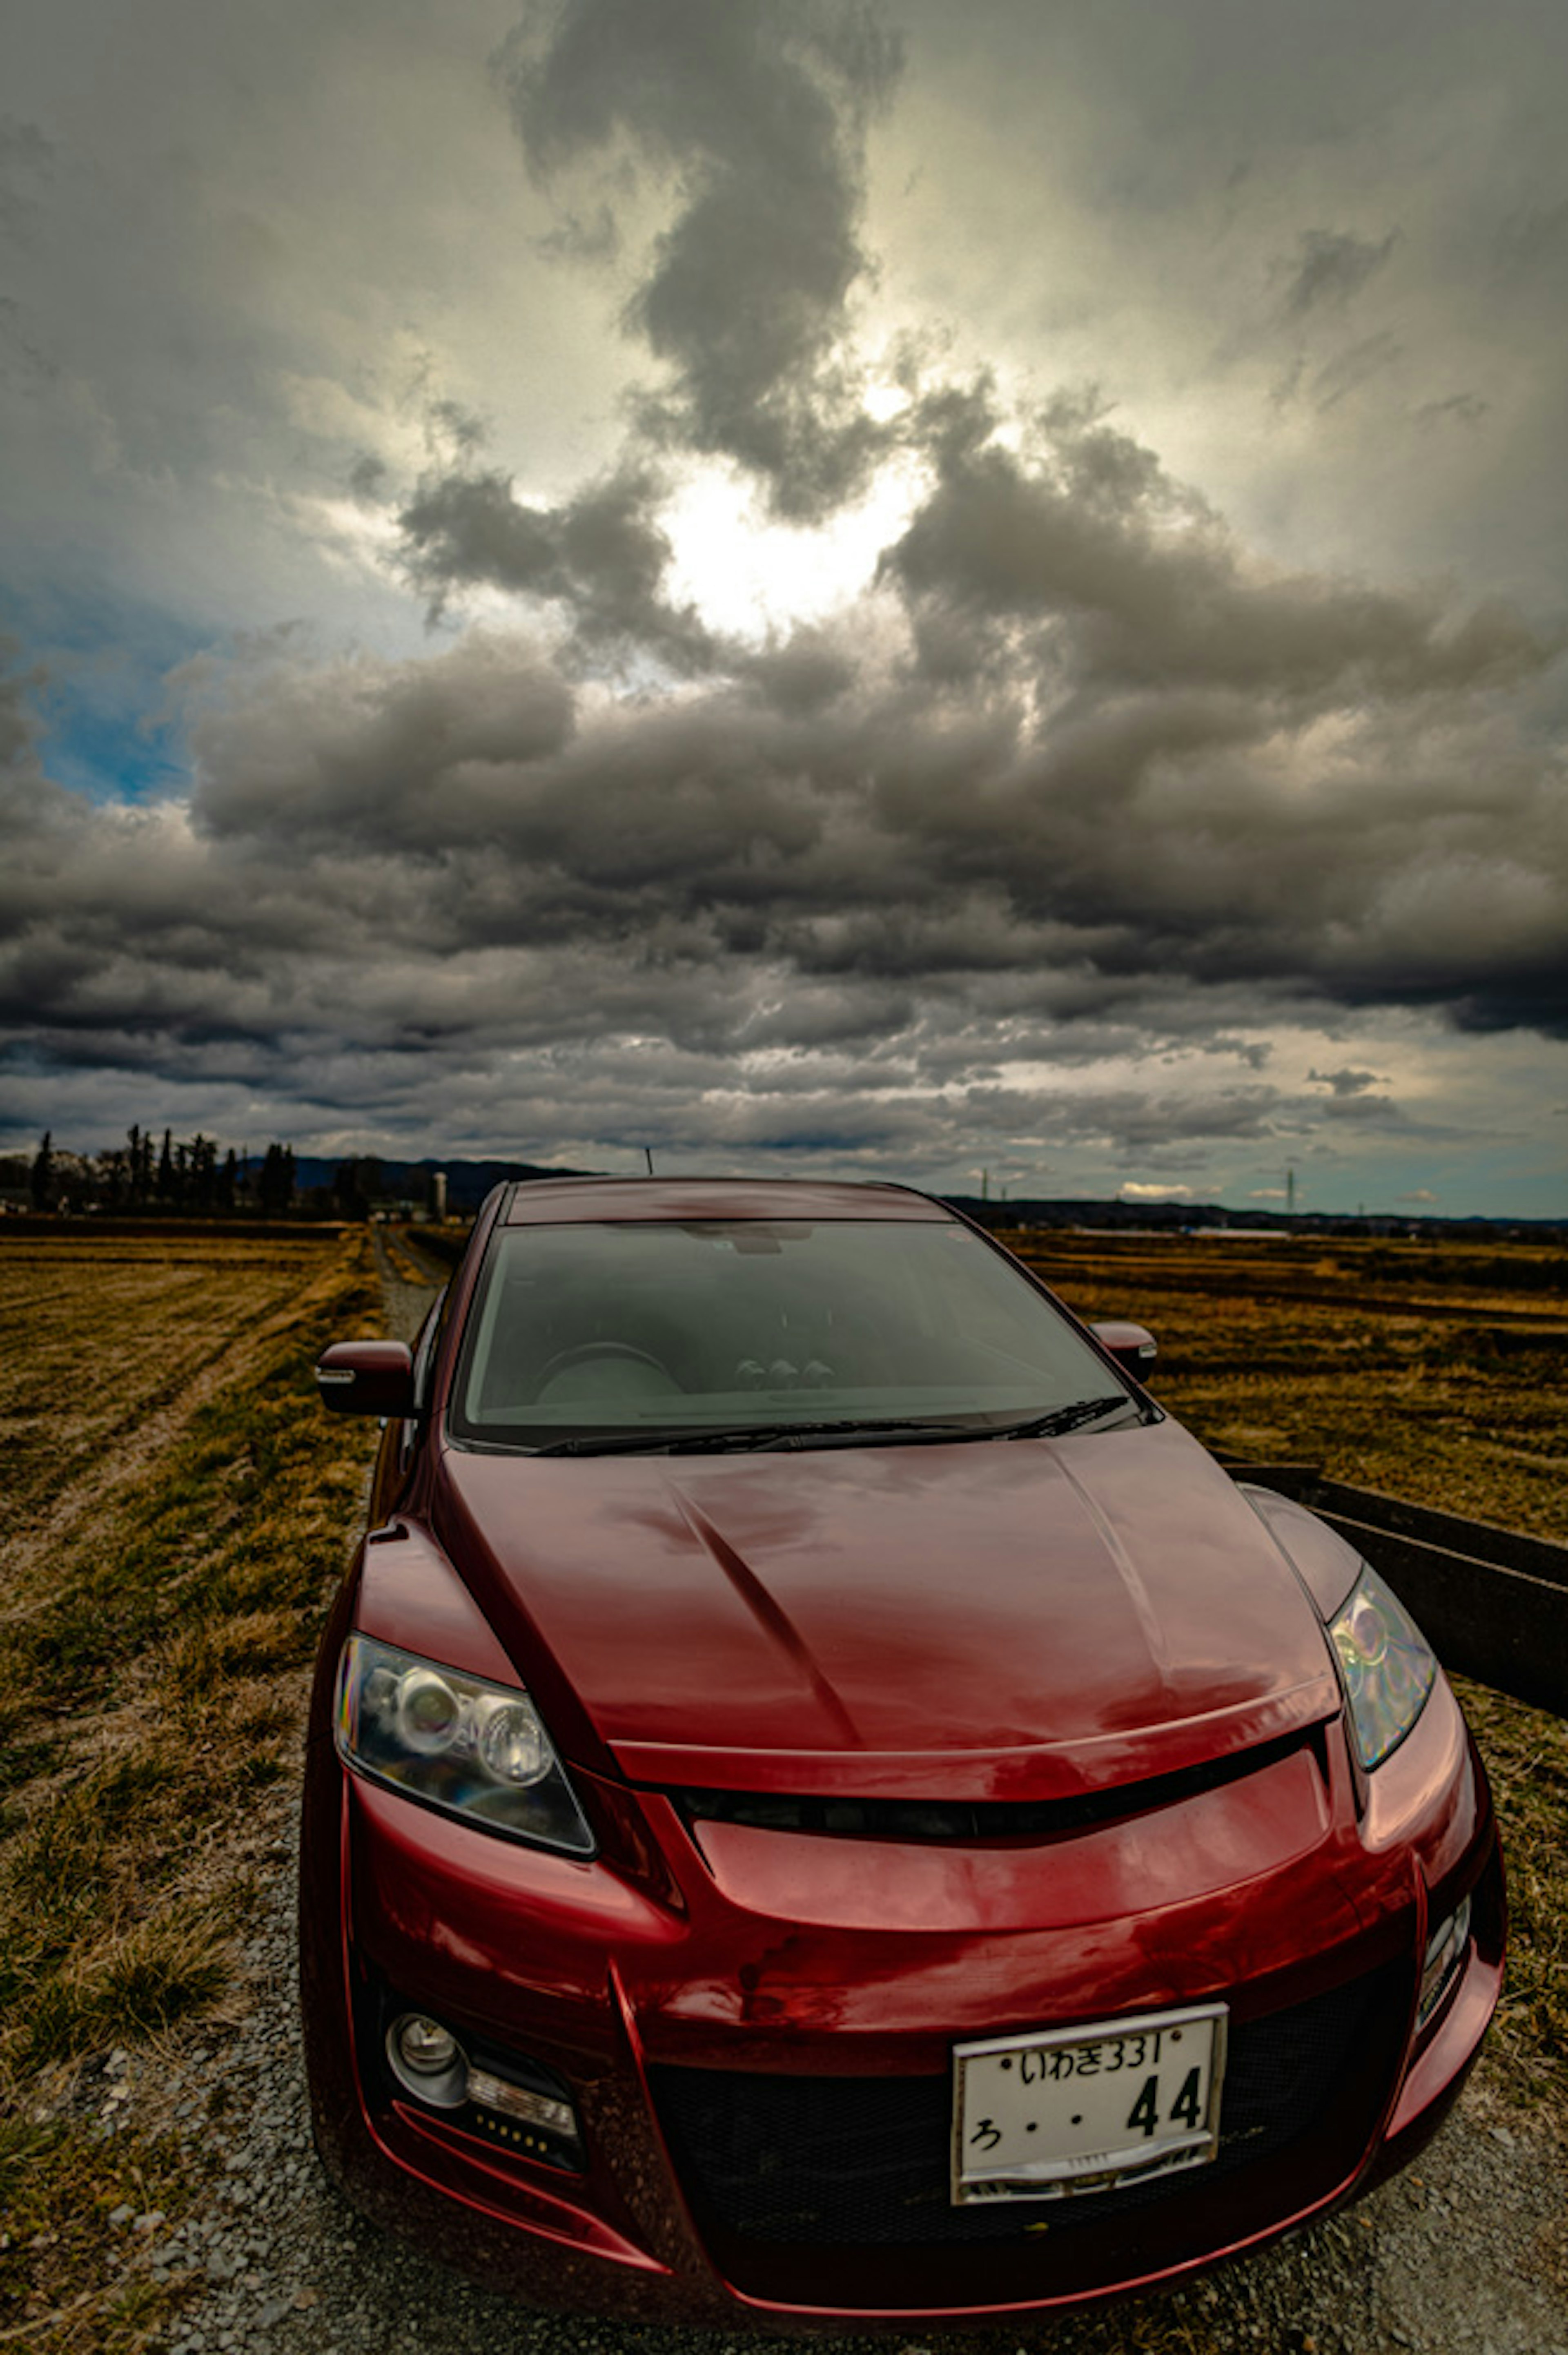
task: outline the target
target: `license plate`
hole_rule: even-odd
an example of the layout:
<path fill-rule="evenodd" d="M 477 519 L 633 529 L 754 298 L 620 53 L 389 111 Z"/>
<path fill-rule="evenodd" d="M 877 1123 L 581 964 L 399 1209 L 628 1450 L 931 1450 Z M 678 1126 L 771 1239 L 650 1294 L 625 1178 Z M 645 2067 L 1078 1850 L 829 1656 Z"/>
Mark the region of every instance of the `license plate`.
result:
<path fill-rule="evenodd" d="M 952 2194 L 955 2204 L 1000 2200 L 1044 2200 L 1108 2189 L 1160 2172 L 1201 2166 L 1213 2158 L 1217 2146 L 1227 2014 L 1224 2005 L 1208 2005 L 1067 2029 L 1044 2030 L 971 2042 L 955 2048 Z"/>

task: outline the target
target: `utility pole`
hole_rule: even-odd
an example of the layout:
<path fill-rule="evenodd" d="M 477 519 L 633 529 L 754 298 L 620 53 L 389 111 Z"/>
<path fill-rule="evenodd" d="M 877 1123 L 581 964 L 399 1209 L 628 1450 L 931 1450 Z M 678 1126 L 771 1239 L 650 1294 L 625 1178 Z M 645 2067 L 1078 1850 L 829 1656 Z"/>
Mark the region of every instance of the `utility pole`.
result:
<path fill-rule="evenodd" d="M 1296 1207 L 1296 1176 L 1293 1166 L 1287 1168 L 1287 1217 L 1294 1218 Z"/>

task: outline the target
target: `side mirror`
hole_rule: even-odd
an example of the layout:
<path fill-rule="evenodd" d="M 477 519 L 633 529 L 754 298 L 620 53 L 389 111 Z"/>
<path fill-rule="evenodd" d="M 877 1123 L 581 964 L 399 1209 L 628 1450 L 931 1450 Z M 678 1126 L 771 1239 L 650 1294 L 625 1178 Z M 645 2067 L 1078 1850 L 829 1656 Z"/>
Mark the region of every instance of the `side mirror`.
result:
<path fill-rule="evenodd" d="M 414 1412 L 413 1361 L 409 1346 L 400 1341 L 365 1339 L 331 1344 L 323 1352 L 314 1369 L 321 1403 L 334 1413 L 374 1415 L 402 1420 Z"/>
<path fill-rule="evenodd" d="M 1096 1323 L 1089 1328 L 1103 1347 L 1124 1370 L 1140 1382 L 1145 1380 L 1152 1362 L 1158 1353 L 1158 1344 L 1146 1327 L 1131 1322 L 1118 1320 Z"/>

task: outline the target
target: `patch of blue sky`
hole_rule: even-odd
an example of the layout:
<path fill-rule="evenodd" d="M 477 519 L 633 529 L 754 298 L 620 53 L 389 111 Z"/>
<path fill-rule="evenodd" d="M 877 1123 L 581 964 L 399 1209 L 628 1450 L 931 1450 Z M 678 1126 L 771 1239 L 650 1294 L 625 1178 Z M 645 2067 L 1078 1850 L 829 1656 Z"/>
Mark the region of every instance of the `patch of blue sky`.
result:
<path fill-rule="evenodd" d="M 143 802 L 183 791 L 189 779 L 183 717 L 168 690 L 169 675 L 212 643 L 167 613 L 153 606 L 60 587 L 17 589 L 0 585 L 0 632 L 13 643 L 10 668 L 29 676 L 28 705 L 37 729 L 39 758 L 53 781 L 96 802 Z"/>

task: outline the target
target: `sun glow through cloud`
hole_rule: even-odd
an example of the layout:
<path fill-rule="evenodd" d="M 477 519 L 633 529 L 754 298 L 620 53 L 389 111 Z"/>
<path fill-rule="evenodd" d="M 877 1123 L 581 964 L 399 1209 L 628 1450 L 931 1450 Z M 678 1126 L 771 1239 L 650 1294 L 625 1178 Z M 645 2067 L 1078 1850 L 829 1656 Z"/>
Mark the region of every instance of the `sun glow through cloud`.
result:
<path fill-rule="evenodd" d="M 918 461 L 895 458 L 881 466 L 865 498 L 821 525 L 794 527 L 769 520 L 758 512 L 756 492 L 732 468 L 705 467 L 676 491 L 661 516 L 676 550 L 667 581 L 673 602 L 691 601 L 708 627 L 758 637 L 825 618 L 844 609 L 873 586 L 882 553 L 907 525 L 919 506 L 926 470 Z"/>

